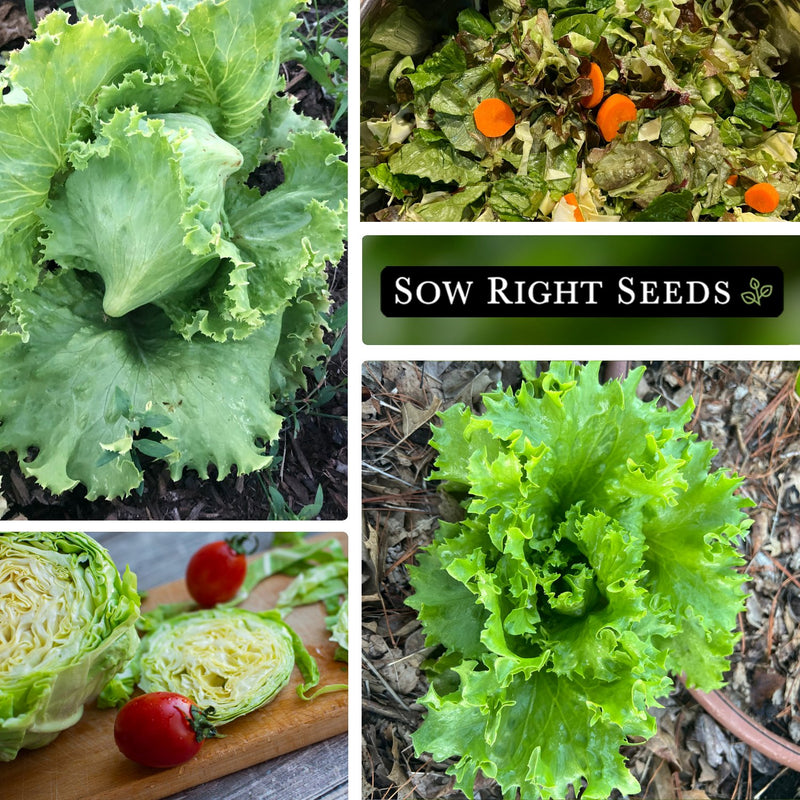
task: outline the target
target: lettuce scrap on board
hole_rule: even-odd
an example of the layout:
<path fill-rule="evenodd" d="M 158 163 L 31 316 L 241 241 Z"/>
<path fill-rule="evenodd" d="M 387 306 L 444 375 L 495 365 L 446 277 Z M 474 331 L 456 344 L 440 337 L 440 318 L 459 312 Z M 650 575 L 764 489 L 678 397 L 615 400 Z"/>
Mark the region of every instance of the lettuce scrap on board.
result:
<path fill-rule="evenodd" d="M 303 370 L 327 351 L 322 338 L 328 299 L 325 266 L 341 259 L 345 224 L 346 170 L 343 144 L 322 122 L 296 113 L 291 97 L 281 95 L 280 63 L 297 56 L 296 14 L 304 5 L 296 0 L 177 0 L 173 3 L 141 0 L 79 0 L 77 23 L 58 10 L 42 20 L 31 43 L 11 55 L 0 77 L 0 391 L 0 450 L 18 453 L 22 471 L 56 494 L 83 483 L 89 498 L 125 496 L 141 484 L 140 453 L 164 460 L 175 480 L 189 467 L 206 479 L 213 464 L 221 480 L 235 466 L 241 474 L 262 468 L 270 463 L 266 445 L 277 438 L 281 423 L 274 404 L 306 385 Z M 283 173 L 284 182 L 263 194 L 247 185 L 252 172 L 267 163 Z"/>
<path fill-rule="evenodd" d="M 362 66 L 367 73 L 365 106 L 374 112 L 362 122 L 362 199 L 369 218 L 433 221 L 483 220 L 644 221 L 797 219 L 800 212 L 800 167 L 796 145 L 798 128 L 792 93 L 800 73 L 800 14 L 796 0 L 773 3 L 737 0 L 489 0 L 487 16 L 469 7 L 458 15 L 458 31 L 432 49 L 425 39 L 427 23 L 403 3 L 391 18 L 379 20 L 362 48 Z M 594 90 L 587 73 L 594 62 L 605 76 L 605 96 L 617 92 L 633 100 L 638 113 L 611 142 L 605 142 L 597 126 L 598 107 L 586 108 L 583 102 Z M 476 128 L 472 112 L 486 98 L 502 98 L 516 114 L 516 126 L 504 138 L 486 138 Z M 777 189 L 780 203 L 772 213 L 755 213 L 744 200 L 747 188 L 765 181 Z"/>
<path fill-rule="evenodd" d="M 426 719 L 412 737 L 417 754 L 430 753 L 437 761 L 459 758 L 447 771 L 456 776 L 456 786 L 471 797 L 478 772 L 499 782 L 505 798 L 565 798 L 572 790 L 582 798 L 607 798 L 615 789 L 625 794 L 641 790 L 619 750 L 632 737 L 652 737 L 657 723 L 648 712 L 673 686 L 669 673 L 685 675 L 688 684 L 708 691 L 720 686 L 737 636 L 733 631 L 744 599 L 736 545 L 751 523 L 741 509 L 753 503 L 733 494 L 741 479 L 710 468 L 714 447 L 684 430 L 694 408 L 691 400 L 674 412 L 636 397 L 643 366 L 621 381 L 599 382 L 599 364 L 556 363 L 536 377 L 533 365 L 523 365 L 525 380 L 519 389 L 484 394 L 485 413 L 476 415 L 460 404 L 443 412 L 430 444 L 439 452 L 433 477 L 462 502 L 466 517 L 460 523 L 441 522 L 434 540 L 409 571 L 414 593 L 406 602 L 417 611 L 429 645 L 442 645 L 443 651 L 431 666 Z"/>
<path fill-rule="evenodd" d="M 121 578 L 108 553 L 87 535 L 80 533 L 25 532 L 0 534 L 0 716 L 0 762 L 13 760 L 21 748 L 34 749 L 50 743 L 62 731 L 80 721 L 84 704 L 96 698 L 106 683 L 129 663 L 139 646 L 135 625 L 140 612 L 135 576 L 127 570 Z"/>

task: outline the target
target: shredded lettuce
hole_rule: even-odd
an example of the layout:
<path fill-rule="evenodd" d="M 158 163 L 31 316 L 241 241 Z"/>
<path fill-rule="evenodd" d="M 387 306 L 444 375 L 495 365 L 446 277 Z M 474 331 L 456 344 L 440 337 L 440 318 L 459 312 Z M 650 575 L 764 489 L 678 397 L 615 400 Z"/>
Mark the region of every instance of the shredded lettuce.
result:
<path fill-rule="evenodd" d="M 525 380 L 519 389 L 484 394 L 485 414 L 474 414 L 459 404 L 442 413 L 431 443 L 438 453 L 434 478 L 445 482 L 443 488 L 461 502 L 466 517 L 460 523 L 441 522 L 434 540 L 409 571 L 414 593 L 406 602 L 417 611 L 429 646 L 442 646 L 431 667 L 426 719 L 412 737 L 417 754 L 430 753 L 436 760 L 459 759 L 447 770 L 470 799 L 478 772 L 499 782 L 504 798 L 608 798 L 613 792 L 638 793 L 639 787 L 619 750 L 632 737 L 652 737 L 657 726 L 649 710 L 673 687 L 668 673 L 685 674 L 688 684 L 708 691 L 721 685 L 737 635 L 733 632 L 744 598 L 736 544 L 751 524 L 741 509 L 752 503 L 733 494 L 741 480 L 710 468 L 714 448 L 685 430 L 693 408 L 691 400 L 675 411 L 639 400 L 635 392 L 644 368 L 637 369 L 623 381 L 599 382 L 599 364 L 554 363 L 537 377 L 532 366 L 524 365 Z"/>
<path fill-rule="evenodd" d="M 362 209 L 367 219 L 423 220 L 430 195 L 450 211 L 437 219 L 470 220 L 557 220 L 571 218 L 558 212 L 562 196 L 588 189 L 592 203 L 579 202 L 584 220 L 685 220 L 685 192 L 691 192 L 691 220 L 744 219 L 746 190 L 755 183 L 772 182 L 781 197 L 777 209 L 759 218 L 794 220 L 800 212 L 800 172 L 795 145 L 799 130 L 790 87 L 800 73 L 797 40 L 800 16 L 796 2 L 637 0 L 542 0 L 532 3 L 490 1 L 481 4 L 484 14 L 470 8 L 458 14 L 458 31 L 417 56 L 395 52 L 379 35 L 386 21 L 379 16 L 364 40 L 363 59 L 387 55 L 393 83 L 384 93 L 367 98 L 365 127 L 375 132 L 404 108 L 413 110 L 414 129 L 402 139 L 363 136 Z M 588 72 L 590 61 L 599 66 L 605 78 L 605 96 L 619 92 L 634 101 L 638 115 L 607 143 L 596 124 L 599 106 L 587 109 L 580 101 L 593 91 Z M 499 97 L 512 106 L 517 126 L 502 139 L 487 139 L 476 127 L 472 111 L 487 97 Z M 681 195 L 677 202 L 666 201 L 643 215 L 658 198 Z M 773 136 L 783 137 L 776 155 Z"/>

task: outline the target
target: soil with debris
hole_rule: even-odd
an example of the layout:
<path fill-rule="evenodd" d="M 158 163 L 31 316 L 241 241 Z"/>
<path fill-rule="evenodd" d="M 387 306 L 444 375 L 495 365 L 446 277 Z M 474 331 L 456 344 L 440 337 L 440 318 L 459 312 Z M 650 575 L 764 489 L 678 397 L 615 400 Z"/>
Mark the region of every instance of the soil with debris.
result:
<path fill-rule="evenodd" d="M 411 592 L 406 569 L 420 547 L 430 543 L 439 518 L 453 519 L 452 500 L 436 493 L 436 485 L 426 482 L 436 454 L 427 442 L 436 412 L 460 401 L 480 410 L 480 394 L 498 385 L 517 387 L 521 380 L 518 364 L 510 362 L 373 362 L 364 365 L 362 392 L 363 482 L 363 796 L 366 800 L 460 798 L 442 764 L 415 756 L 410 736 L 422 721 L 424 708 L 417 702 L 428 687 L 421 665 L 431 654 L 414 611 L 403 604 Z M 719 449 L 712 466 L 732 469 L 745 479 L 738 492 L 754 501 L 751 532 L 742 545 L 749 598 L 739 623 L 743 635 L 733 655 L 725 694 L 767 728 L 790 741 L 800 742 L 800 463 L 800 400 L 795 393 L 799 364 L 776 361 L 755 362 L 650 362 L 638 392 L 643 399 L 661 398 L 670 408 L 682 405 L 691 395 L 696 405 L 690 428 Z M 732 800 L 765 800 L 800 796 L 800 774 L 772 762 L 725 731 L 679 686 L 656 711 L 659 732 L 649 742 L 623 749 L 631 769 L 643 788 L 637 799 L 662 800 L 721 798 Z M 476 786 L 476 800 L 501 800 L 496 783 L 486 779 Z"/>
<path fill-rule="evenodd" d="M 179 481 L 172 481 L 162 463 L 142 457 L 144 478 L 138 492 L 124 499 L 87 501 L 82 487 L 55 496 L 21 473 L 15 454 L 0 454 L 0 519 L 76 520 L 252 520 L 293 518 L 306 507 L 313 507 L 321 486 L 323 503 L 314 518 L 337 520 L 347 517 L 347 404 L 346 399 L 347 341 L 327 363 L 326 374 L 319 381 L 307 370 L 308 388 L 277 412 L 286 418 L 271 468 L 243 476 L 232 474 L 221 480 L 201 480 L 194 471 L 187 471 Z M 309 116 L 325 119 L 330 125 L 335 105 L 299 62 L 289 62 L 281 67 L 289 93 L 297 99 L 296 109 Z M 0 51 L 21 47 L 32 32 L 22 0 L 0 2 Z M 332 314 L 347 302 L 347 256 L 340 263 L 328 267 Z M 322 35 L 329 33 L 329 14 L 343 8 L 343 1 L 313 4 L 301 17 L 303 29 L 313 31 L 319 20 Z M 256 183 L 263 192 L 281 182 L 283 175 L 274 175 L 267 167 Z M 35 1 L 37 19 L 53 9 L 55 4 Z M 346 142 L 346 116 L 339 120 L 333 130 Z M 280 494 L 286 503 L 278 506 L 271 502 L 270 488 Z M 329 332 L 325 340 L 332 345 L 335 336 Z"/>

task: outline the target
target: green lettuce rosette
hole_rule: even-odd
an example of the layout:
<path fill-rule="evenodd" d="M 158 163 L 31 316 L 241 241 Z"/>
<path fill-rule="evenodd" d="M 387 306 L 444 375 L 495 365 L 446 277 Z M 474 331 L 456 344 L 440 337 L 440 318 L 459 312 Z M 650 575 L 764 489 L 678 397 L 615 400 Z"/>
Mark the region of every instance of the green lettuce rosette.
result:
<path fill-rule="evenodd" d="M 343 143 L 320 121 L 295 112 L 293 98 L 282 95 L 281 62 L 298 56 L 297 25 L 298 0 L 204 0 L 98 3 L 76 2 L 80 19 L 72 23 L 63 11 L 52 12 L 38 25 L 35 38 L 10 57 L 0 76 L 0 384 L 0 450 L 18 454 L 22 471 L 56 494 L 83 484 L 88 498 L 125 496 L 142 484 L 141 455 L 165 461 L 176 480 L 186 467 L 222 479 L 235 468 L 242 474 L 266 467 L 282 421 L 273 409 L 306 385 L 306 373 L 328 350 L 322 339 L 329 305 L 326 266 L 342 257 L 346 210 L 346 169 Z"/>
<path fill-rule="evenodd" d="M 407 603 L 417 610 L 429 644 L 444 648 L 431 668 L 426 719 L 412 738 L 417 753 L 430 752 L 438 761 L 458 757 L 448 771 L 456 776 L 456 786 L 471 797 L 478 772 L 498 781 L 506 798 L 600 798 L 639 792 L 619 749 L 634 737 L 651 737 L 657 724 L 649 710 L 673 688 L 669 674 L 685 674 L 688 684 L 708 691 L 721 685 L 737 635 L 733 632 L 744 598 L 736 544 L 751 524 L 741 509 L 751 503 L 733 494 L 741 480 L 710 468 L 714 447 L 684 430 L 694 408 L 691 400 L 675 411 L 639 399 L 636 392 L 644 367 L 620 381 L 599 382 L 599 364 L 556 363 L 537 377 L 526 364 L 521 388 L 484 395 L 485 413 L 478 416 L 459 404 L 445 411 L 431 443 L 439 452 L 434 475 L 464 506 L 463 522 L 441 523 L 433 541 L 409 573 L 415 593 Z"/>

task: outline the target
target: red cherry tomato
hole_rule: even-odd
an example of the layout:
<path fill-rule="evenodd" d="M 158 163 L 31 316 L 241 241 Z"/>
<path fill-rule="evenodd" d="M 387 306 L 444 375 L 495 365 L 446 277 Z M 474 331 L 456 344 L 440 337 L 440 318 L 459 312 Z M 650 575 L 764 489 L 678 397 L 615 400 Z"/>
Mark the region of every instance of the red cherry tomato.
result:
<path fill-rule="evenodd" d="M 186 576 L 187 587 L 190 595 L 202 608 L 210 608 L 219 603 L 227 602 L 235 597 L 245 578 L 247 567 L 244 545 L 248 537 L 238 536 L 222 541 L 212 542 L 200 548 L 192 557 L 187 565 Z"/>
<path fill-rule="evenodd" d="M 159 768 L 173 767 L 189 760 L 199 751 L 205 739 L 218 734 L 204 712 L 190 700 L 182 695 L 168 692 L 155 692 L 138 696 L 127 702 L 118 713 L 115 722 L 114 733 L 116 744 L 124 756 L 142 765 Z"/>

